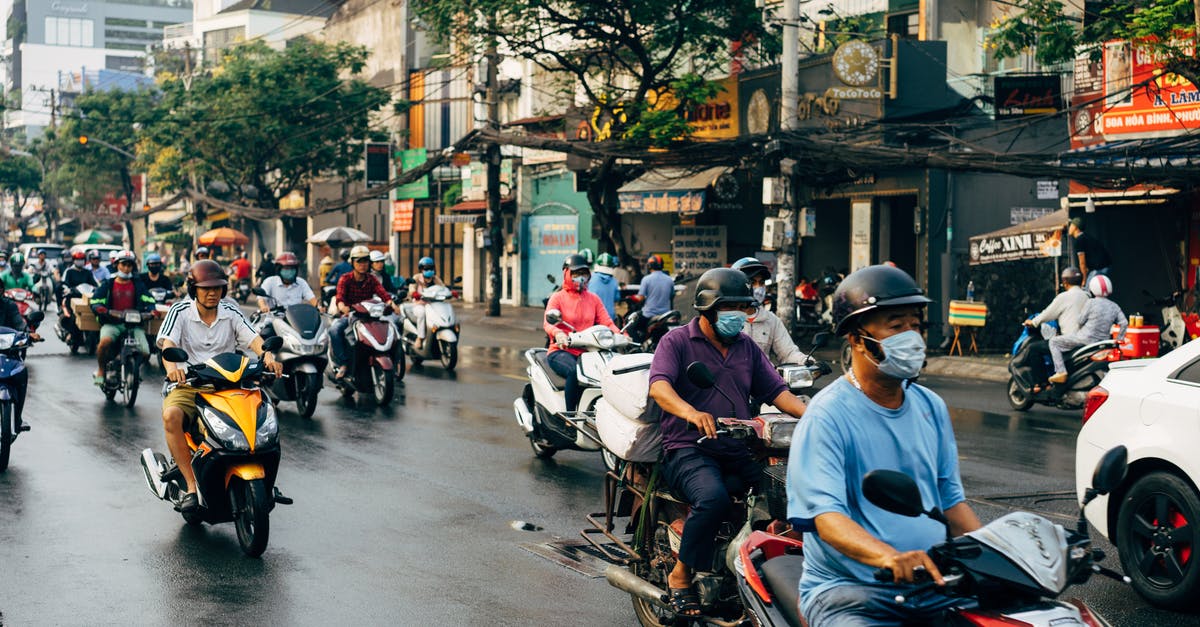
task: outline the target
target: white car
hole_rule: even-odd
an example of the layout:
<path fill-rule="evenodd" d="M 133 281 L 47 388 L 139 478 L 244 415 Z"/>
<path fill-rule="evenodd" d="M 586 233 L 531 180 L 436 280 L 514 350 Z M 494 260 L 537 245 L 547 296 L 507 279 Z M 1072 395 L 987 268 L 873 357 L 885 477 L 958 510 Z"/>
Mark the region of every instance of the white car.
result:
<path fill-rule="evenodd" d="M 1113 362 L 1105 379 L 1089 393 L 1076 451 L 1076 483 L 1080 498 L 1091 481 L 1093 470 L 1104 452 L 1120 444 L 1128 447 L 1128 476 L 1112 494 L 1095 499 L 1086 509 L 1088 521 L 1117 547 L 1122 567 L 1138 593 L 1154 605 L 1174 609 L 1196 607 L 1200 597 L 1200 472 L 1200 341 L 1193 341 L 1160 358 Z"/>

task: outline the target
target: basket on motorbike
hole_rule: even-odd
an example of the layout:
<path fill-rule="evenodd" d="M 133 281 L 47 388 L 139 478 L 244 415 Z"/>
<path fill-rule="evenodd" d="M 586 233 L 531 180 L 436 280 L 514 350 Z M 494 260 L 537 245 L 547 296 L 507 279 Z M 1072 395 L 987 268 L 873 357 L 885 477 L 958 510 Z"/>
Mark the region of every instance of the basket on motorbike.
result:
<path fill-rule="evenodd" d="M 71 305 L 75 318 L 76 326 L 82 331 L 99 331 L 101 326 L 97 317 L 90 307 L 88 299 L 82 298 L 72 298 Z"/>

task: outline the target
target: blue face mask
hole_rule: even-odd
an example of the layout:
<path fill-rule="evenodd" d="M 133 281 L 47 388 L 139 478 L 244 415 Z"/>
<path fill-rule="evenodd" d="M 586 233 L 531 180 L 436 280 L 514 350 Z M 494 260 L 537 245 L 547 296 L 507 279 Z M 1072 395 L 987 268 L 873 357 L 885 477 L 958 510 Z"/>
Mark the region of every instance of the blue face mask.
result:
<path fill-rule="evenodd" d="M 280 270 L 279 275 L 282 280 L 289 282 L 293 281 L 297 278 L 298 270 L 294 268 L 286 268 Z"/>
<path fill-rule="evenodd" d="M 430 279 L 434 277 L 436 273 L 435 270 L 426 270 L 422 273 L 425 278 Z"/>
<path fill-rule="evenodd" d="M 718 336 L 723 339 L 731 339 L 736 337 L 743 329 L 748 317 L 745 312 L 737 311 L 726 311 L 722 312 L 718 312 L 716 322 L 714 326 Z"/>
<path fill-rule="evenodd" d="M 133 276 L 131 272 L 121 272 L 119 271 L 115 273 L 116 277 L 124 279 L 128 279 L 132 277 Z"/>
<path fill-rule="evenodd" d="M 884 352 L 884 359 L 876 364 L 880 372 L 895 379 L 907 380 L 917 377 L 926 360 L 926 344 L 923 337 L 918 331 L 910 330 L 888 337 L 881 341 L 863 335 L 864 340 L 874 341 L 880 345 Z"/>

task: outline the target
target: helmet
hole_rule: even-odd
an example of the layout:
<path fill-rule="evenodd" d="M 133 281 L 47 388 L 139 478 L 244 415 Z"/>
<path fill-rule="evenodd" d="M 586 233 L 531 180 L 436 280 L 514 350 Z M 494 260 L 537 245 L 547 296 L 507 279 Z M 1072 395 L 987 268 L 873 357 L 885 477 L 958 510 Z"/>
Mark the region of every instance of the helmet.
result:
<path fill-rule="evenodd" d="M 42 256 L 47 254 L 47 251 L 44 249 L 38 249 L 37 254 L 38 256 Z"/>
<path fill-rule="evenodd" d="M 199 257 L 202 255 L 206 257 L 210 255 L 210 251 L 207 247 L 201 246 L 195 250 L 195 257 Z"/>
<path fill-rule="evenodd" d="M 1083 276 L 1080 270 L 1073 266 L 1067 266 L 1061 273 L 1061 281 L 1069 285 L 1076 286 L 1082 285 L 1083 280 Z"/>
<path fill-rule="evenodd" d="M 857 270 L 842 280 L 832 296 L 832 314 L 836 335 L 844 335 L 850 331 L 855 320 L 864 313 L 882 307 L 904 305 L 924 305 L 932 302 L 911 276 L 899 268 L 886 265 L 874 265 Z"/>
<path fill-rule="evenodd" d="M 121 250 L 114 254 L 112 258 L 113 263 L 127 262 L 132 264 L 136 264 L 136 256 L 131 250 Z"/>
<path fill-rule="evenodd" d="M 94 249 L 87 250 L 87 259 L 90 260 L 97 259 L 101 259 L 98 251 Z"/>
<path fill-rule="evenodd" d="M 608 253 L 601 253 L 596 259 L 596 265 L 601 267 L 614 268 L 618 267 L 618 261 L 615 255 Z"/>
<path fill-rule="evenodd" d="M 434 269 L 436 268 L 434 260 L 430 257 L 425 256 L 421 258 L 418 262 L 418 270 L 423 271 L 427 269 Z"/>
<path fill-rule="evenodd" d="M 380 251 L 374 250 L 370 252 L 370 259 L 372 263 L 385 261 L 386 255 Z"/>
<path fill-rule="evenodd" d="M 286 251 L 281 253 L 276 262 L 278 266 L 299 266 L 299 259 L 292 251 Z"/>
<path fill-rule="evenodd" d="M 225 273 L 219 264 L 215 260 L 199 260 L 191 266 L 186 281 L 187 294 L 195 300 L 197 287 L 213 287 L 222 286 L 222 299 L 228 293 L 228 283 Z"/>
<path fill-rule="evenodd" d="M 579 254 L 573 254 L 566 257 L 563 263 L 563 269 L 572 272 L 582 269 L 590 269 L 590 265 L 585 257 Z"/>
<path fill-rule="evenodd" d="M 714 308 L 719 304 L 728 303 L 752 305 L 758 303 L 754 297 L 746 275 L 740 271 L 729 268 L 714 268 L 703 273 L 697 282 L 694 307 L 697 311 L 706 312 Z"/>
<path fill-rule="evenodd" d="M 770 269 L 760 261 L 753 257 L 744 257 L 734 262 L 730 267 L 741 271 L 751 280 L 758 274 L 764 274 L 766 278 L 770 278 Z"/>
<path fill-rule="evenodd" d="M 9 259 L 11 265 L 19 267 L 24 265 L 25 261 L 24 255 L 19 252 L 15 252 L 17 253 L 13 253 Z"/>
<path fill-rule="evenodd" d="M 162 264 L 163 262 L 162 257 L 156 253 L 152 253 L 147 256 L 145 261 L 147 265 L 156 264 Z"/>
<path fill-rule="evenodd" d="M 664 264 L 662 258 L 656 254 L 652 254 L 647 258 L 646 263 L 647 268 L 651 270 L 659 270 L 663 269 Z"/>
<path fill-rule="evenodd" d="M 578 254 L 584 257 L 590 265 L 594 263 L 595 257 L 593 251 L 589 249 L 582 249 L 578 251 Z"/>
<path fill-rule="evenodd" d="M 1102 297 L 1108 297 L 1113 292 L 1113 283 L 1107 276 L 1098 274 L 1092 277 L 1088 282 L 1088 290 L 1093 296 Z"/>
<path fill-rule="evenodd" d="M 76 251 L 70 256 L 74 260 L 81 260 L 86 258 L 85 252 L 81 251 Z"/>
<path fill-rule="evenodd" d="M 349 261 L 350 257 L 350 252 L 347 250 L 343 249 L 340 254 L 340 258 L 344 261 Z"/>
<path fill-rule="evenodd" d="M 239 254 L 239 258 L 243 259 L 247 259 L 248 257 L 248 253 L 244 251 Z"/>
<path fill-rule="evenodd" d="M 370 254 L 370 250 L 364 245 L 355 245 L 350 251 L 349 255 L 352 260 L 356 260 L 362 258 L 369 258 Z"/>

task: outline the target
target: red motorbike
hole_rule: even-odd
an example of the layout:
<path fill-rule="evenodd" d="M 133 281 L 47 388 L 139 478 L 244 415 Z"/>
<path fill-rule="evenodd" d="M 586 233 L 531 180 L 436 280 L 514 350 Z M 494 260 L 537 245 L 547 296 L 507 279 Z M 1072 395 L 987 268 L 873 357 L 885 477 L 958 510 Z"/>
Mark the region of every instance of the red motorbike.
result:
<path fill-rule="evenodd" d="M 28 290 L 21 288 L 14 288 L 5 290 L 5 296 L 14 301 L 17 305 L 20 314 L 28 323 L 30 314 L 35 311 L 40 311 L 40 308 L 35 301 L 35 294 Z"/>
<path fill-rule="evenodd" d="M 345 336 L 349 347 L 350 355 L 345 376 L 339 379 L 335 375 L 331 350 L 327 375 L 345 397 L 351 397 L 356 392 L 372 395 L 377 404 L 382 406 L 390 403 L 394 395 L 396 360 L 404 357 L 397 350 L 397 335 L 395 327 L 385 316 L 390 310 L 390 304 L 374 298 L 352 305 L 351 322 L 345 329 Z"/>

